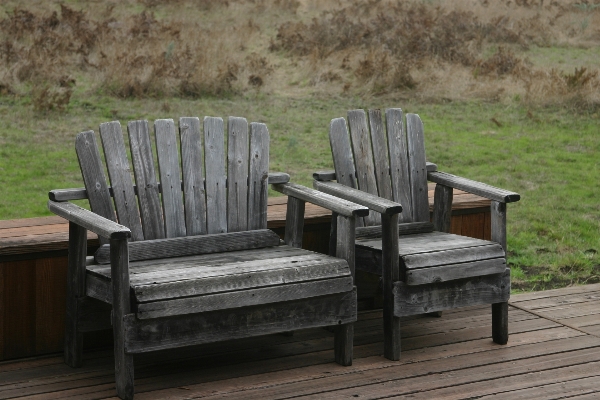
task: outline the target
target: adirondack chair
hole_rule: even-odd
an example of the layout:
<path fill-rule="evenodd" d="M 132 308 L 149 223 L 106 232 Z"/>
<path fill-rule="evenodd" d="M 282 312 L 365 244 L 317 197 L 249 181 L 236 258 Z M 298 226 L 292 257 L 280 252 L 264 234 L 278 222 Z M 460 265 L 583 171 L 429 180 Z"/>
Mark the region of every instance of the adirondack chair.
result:
<path fill-rule="evenodd" d="M 349 133 L 344 117 L 331 120 L 330 139 L 335 171 L 321 171 L 314 174 L 314 187 L 323 192 L 367 206 L 373 211 L 367 217 L 358 218 L 356 232 L 356 269 L 381 275 L 383 286 L 384 354 L 390 360 L 400 359 L 400 317 L 418 314 L 433 314 L 452 308 L 482 304 L 492 304 L 492 336 L 495 343 L 504 344 L 508 341 L 508 301 L 510 293 L 510 271 L 506 266 L 506 203 L 520 200 L 518 194 L 438 171 L 436 165 L 426 162 L 422 121 L 417 114 L 407 114 L 405 130 L 402 109 L 387 109 L 385 115 L 387 135 L 384 130 L 381 111 L 369 110 L 368 117 L 362 109 L 348 112 Z M 491 199 L 491 241 L 449 234 L 453 191 L 453 187 Z M 427 180 L 436 182 L 433 217 L 430 223 Z"/>
<path fill-rule="evenodd" d="M 65 353 L 65 362 L 74 368 L 82 365 L 82 333 L 112 326 L 114 334 L 116 389 L 121 398 L 132 398 L 134 391 L 133 354 L 178 347 L 322 326 L 335 326 L 335 362 L 349 366 L 352 361 L 353 324 L 356 319 L 356 290 L 353 284 L 355 217 L 369 214 L 365 207 L 289 182 L 289 175 L 281 173 L 269 174 L 269 135 L 266 125 L 258 123 L 247 124 L 246 119 L 230 117 L 228 121 L 228 149 L 225 157 L 223 119 L 206 117 L 204 122 L 202 146 L 199 118 L 181 118 L 179 122 L 180 164 L 175 123 L 169 119 L 155 120 L 154 132 L 158 169 L 156 173 L 148 121 L 128 122 L 128 137 L 135 181 L 134 185 L 120 122 L 101 123 L 99 130 L 111 186 L 107 184 L 94 131 L 81 132 L 77 137 L 75 146 L 86 188 L 50 191 L 49 210 L 69 220 L 69 247 Z M 331 209 L 337 214 L 339 231 L 336 258 L 301 249 L 304 207 L 306 201 Z M 289 196 L 284 245 L 275 233 L 267 229 L 267 203 L 268 185 Z M 93 257 L 86 257 L 86 230 L 98 233 L 101 245 Z M 68 200 L 89 199 L 91 212 Z"/>

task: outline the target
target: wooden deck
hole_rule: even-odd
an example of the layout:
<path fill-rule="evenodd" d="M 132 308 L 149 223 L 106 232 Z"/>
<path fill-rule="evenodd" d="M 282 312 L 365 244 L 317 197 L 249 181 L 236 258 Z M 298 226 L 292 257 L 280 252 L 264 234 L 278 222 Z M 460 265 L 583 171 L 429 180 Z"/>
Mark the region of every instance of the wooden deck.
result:
<path fill-rule="evenodd" d="M 333 363 L 332 334 L 323 329 L 301 331 L 292 336 L 277 335 L 144 355 L 136 358 L 136 399 L 188 399 L 192 398 L 271 399 L 298 398 L 331 399 L 358 398 L 363 399 L 396 398 L 427 399 L 450 398 L 563 399 L 583 399 L 600 398 L 600 284 L 512 296 L 510 312 L 510 338 L 507 346 L 492 343 L 489 307 L 479 307 L 445 312 L 442 318 L 422 317 L 406 319 L 402 327 L 403 353 L 401 362 L 391 362 L 382 357 L 381 313 L 377 311 L 362 312 L 356 325 L 354 365 L 343 368 Z M 61 354 L 0 363 L 0 398 L 81 399 L 114 398 L 114 379 L 111 349 L 87 350 L 83 369 L 72 369 L 63 364 Z"/>

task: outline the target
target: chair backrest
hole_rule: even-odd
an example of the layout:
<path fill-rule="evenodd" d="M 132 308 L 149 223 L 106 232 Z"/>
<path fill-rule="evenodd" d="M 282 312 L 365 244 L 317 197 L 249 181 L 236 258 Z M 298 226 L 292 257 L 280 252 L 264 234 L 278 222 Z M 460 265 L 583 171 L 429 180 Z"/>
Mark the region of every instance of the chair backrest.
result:
<path fill-rule="evenodd" d="M 329 134 L 337 182 L 398 202 L 404 207 L 399 217 L 401 222 L 430 222 L 428 199 L 426 164 L 422 122 L 417 114 L 406 114 L 406 128 L 403 122 L 403 113 L 401 109 L 387 109 L 385 113 L 385 128 L 380 110 L 368 110 L 368 117 L 364 110 L 353 110 L 348 112 L 348 125 L 343 117 L 331 121 Z M 381 225 L 379 214 L 373 212 L 361 222 L 357 220 L 358 226 Z"/>
<path fill-rule="evenodd" d="M 244 118 L 232 117 L 228 119 L 228 148 L 225 154 L 225 136 L 223 118 L 205 117 L 202 136 L 199 118 L 186 117 L 179 120 L 179 141 L 173 119 L 159 119 L 154 122 L 154 140 L 157 159 L 155 163 L 148 120 L 130 121 L 127 126 L 130 152 L 133 168 L 133 177 L 120 123 L 116 121 L 101 124 L 99 130 L 111 187 L 107 183 L 94 131 L 81 132 L 76 139 L 76 150 L 91 208 L 96 213 L 130 228 L 133 241 L 262 229 L 267 227 L 268 166 L 269 162 L 269 135 L 266 125 L 259 123 L 248 124 Z"/>

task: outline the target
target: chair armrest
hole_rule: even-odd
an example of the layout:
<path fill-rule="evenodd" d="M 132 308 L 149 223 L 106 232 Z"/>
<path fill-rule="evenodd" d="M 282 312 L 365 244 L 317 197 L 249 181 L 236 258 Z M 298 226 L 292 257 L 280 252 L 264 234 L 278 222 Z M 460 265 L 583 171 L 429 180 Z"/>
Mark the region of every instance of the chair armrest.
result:
<path fill-rule="evenodd" d="M 442 172 L 428 172 L 427 176 L 428 180 L 442 185 L 466 191 L 498 202 L 505 203 L 515 202 L 520 200 L 520 195 L 517 193 L 498 188 L 479 182 L 460 177 L 450 174 Z"/>
<path fill-rule="evenodd" d="M 357 203 L 382 214 L 390 215 L 399 213 L 403 210 L 401 204 L 389 200 L 375 195 L 334 182 L 324 182 L 315 180 L 313 182 L 314 188 L 322 192 L 350 201 Z"/>
<path fill-rule="evenodd" d="M 268 175 L 268 183 L 271 184 L 277 184 L 288 183 L 290 179 L 290 175 L 286 173 L 280 172 L 270 172 Z"/>
<path fill-rule="evenodd" d="M 330 210 L 334 212 L 347 217 L 360 216 L 367 216 L 369 212 L 369 208 L 333 196 L 304 186 L 292 183 L 272 185 L 273 189 L 288 196 L 296 198 L 303 201 L 306 201 L 319 206 Z"/>
<path fill-rule="evenodd" d="M 429 162 L 426 162 L 426 168 L 427 172 L 436 172 L 437 170 L 437 165 L 433 163 Z"/>
<path fill-rule="evenodd" d="M 336 174 L 335 170 L 324 170 L 320 171 L 317 171 L 313 173 L 313 179 L 317 180 L 318 181 L 331 181 L 336 180 Z"/>
<path fill-rule="evenodd" d="M 48 209 L 52 212 L 80 226 L 97 234 L 102 237 L 112 239 L 126 239 L 132 236 L 130 229 L 126 227 L 92 212 L 69 202 L 56 202 L 48 200 Z"/>

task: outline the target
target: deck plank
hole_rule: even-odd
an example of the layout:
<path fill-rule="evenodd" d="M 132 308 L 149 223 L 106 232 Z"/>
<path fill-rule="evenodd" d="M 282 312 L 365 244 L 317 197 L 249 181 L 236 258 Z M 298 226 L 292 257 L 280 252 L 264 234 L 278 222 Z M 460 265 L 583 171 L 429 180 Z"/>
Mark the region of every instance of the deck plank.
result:
<path fill-rule="evenodd" d="M 585 399 L 600 396 L 600 337 L 593 335 L 600 333 L 600 299 L 597 295 L 600 285 L 588 285 L 538 293 L 513 295 L 509 312 L 510 339 L 506 346 L 495 345 L 490 338 L 491 313 L 488 307 L 471 307 L 446 313 L 440 318 L 419 316 L 402 319 L 402 360 L 396 363 L 383 358 L 381 311 L 375 310 L 361 313 L 355 325 L 355 358 L 352 367 L 341 367 L 333 362 L 333 334 L 323 328 L 298 331 L 294 336 L 272 335 L 136 356 L 136 399 L 242 398 L 247 399 L 320 398 L 394 398 L 409 395 L 413 398 L 461 398 L 474 396 L 517 399 L 569 397 Z M 63 364 L 61 355 L 32 358 L 0 363 L 0 398 L 57 399 L 69 398 L 88 399 L 114 398 L 114 376 L 111 349 L 86 351 L 83 368 L 73 369 Z M 590 335 L 569 326 L 586 328 Z"/>

